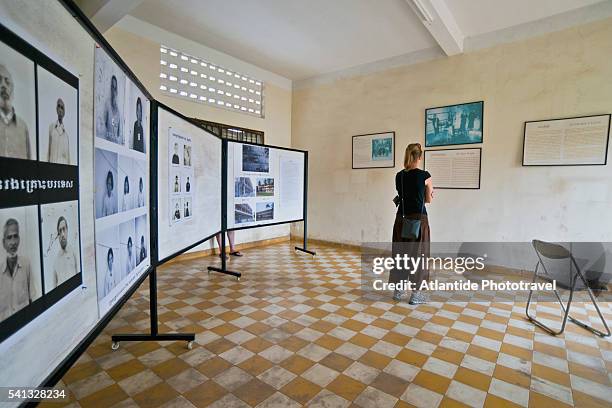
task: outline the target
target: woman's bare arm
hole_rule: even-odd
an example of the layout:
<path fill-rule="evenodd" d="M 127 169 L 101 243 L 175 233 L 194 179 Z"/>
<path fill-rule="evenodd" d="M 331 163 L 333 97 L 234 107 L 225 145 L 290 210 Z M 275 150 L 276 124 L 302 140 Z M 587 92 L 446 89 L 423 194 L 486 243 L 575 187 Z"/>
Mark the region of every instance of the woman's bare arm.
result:
<path fill-rule="evenodd" d="M 425 203 L 431 203 L 433 200 L 433 186 L 432 179 L 430 176 L 425 182 Z"/>

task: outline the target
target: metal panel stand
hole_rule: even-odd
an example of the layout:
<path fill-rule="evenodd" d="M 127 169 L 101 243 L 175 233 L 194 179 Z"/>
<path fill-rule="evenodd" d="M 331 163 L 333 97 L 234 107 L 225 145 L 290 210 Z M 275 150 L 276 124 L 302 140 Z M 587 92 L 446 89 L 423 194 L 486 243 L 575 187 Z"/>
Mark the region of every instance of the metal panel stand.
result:
<path fill-rule="evenodd" d="M 227 139 L 222 139 L 222 151 L 221 158 L 222 163 L 221 204 L 221 210 L 222 214 L 221 225 L 221 246 L 220 250 L 221 260 L 221 268 L 213 266 L 209 266 L 207 267 L 209 275 L 211 271 L 229 275 L 236 277 L 239 282 L 242 273 L 227 270 L 226 266 L 227 262 L 227 255 L 225 249 L 226 248 L 225 239 L 227 228 L 227 166 L 228 156 L 227 158 L 228 143 Z"/>
<path fill-rule="evenodd" d="M 539 260 L 536 265 L 532 282 L 535 283 L 538 277 L 543 277 L 543 275 L 538 275 L 539 267 L 541 266 L 546 276 L 550 276 L 542 260 L 542 256 L 553 259 L 570 259 L 570 294 L 566 305 L 565 306 L 557 290 L 553 290 L 563 313 L 563 319 L 559 330 L 555 330 L 541 322 L 529 314 L 533 290 L 530 290 L 525 312 L 528 319 L 536 325 L 550 334 L 555 336 L 563 333 L 568 319 L 575 324 L 601 337 L 607 337 L 612 334 L 602 314 L 595 298 L 580 268 L 571 253 L 559 245 L 551 244 L 535 240 L 533 242 Z M 592 303 L 599 316 L 606 331 L 605 333 L 569 315 L 572 300 L 578 277 L 582 281 L 588 293 Z M 591 265 L 587 265 L 582 269 L 585 270 Z M 541 251 L 549 253 L 541 254 Z M 572 273 L 575 267 L 575 274 Z"/>
<path fill-rule="evenodd" d="M 316 252 L 307 249 L 307 208 L 308 176 L 308 152 L 305 152 L 304 175 L 304 196 L 303 201 L 304 205 L 303 214 L 303 233 L 304 231 L 303 240 L 303 247 L 294 247 L 295 252 L 299 251 L 310 254 L 313 258 L 316 256 Z"/>
<path fill-rule="evenodd" d="M 171 333 L 159 334 L 157 307 L 157 289 L 156 268 L 154 268 L 149 275 L 149 280 L 150 286 L 149 290 L 150 294 L 150 313 L 151 329 L 150 334 L 118 334 L 112 336 L 112 350 L 118 350 L 120 342 L 125 341 L 188 341 L 187 348 L 191 350 L 195 339 L 195 333 Z"/>

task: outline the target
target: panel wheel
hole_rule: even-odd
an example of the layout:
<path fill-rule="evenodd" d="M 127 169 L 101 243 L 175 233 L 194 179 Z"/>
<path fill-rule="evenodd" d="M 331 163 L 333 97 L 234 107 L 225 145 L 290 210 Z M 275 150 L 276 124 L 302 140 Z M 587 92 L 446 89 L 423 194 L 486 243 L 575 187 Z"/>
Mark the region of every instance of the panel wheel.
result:
<path fill-rule="evenodd" d="M 115 351 L 119 349 L 120 345 L 120 343 L 118 342 L 112 342 L 111 347 L 112 350 Z"/>
<path fill-rule="evenodd" d="M 187 348 L 190 350 L 194 349 L 193 348 L 193 341 L 189 341 L 187 344 Z"/>

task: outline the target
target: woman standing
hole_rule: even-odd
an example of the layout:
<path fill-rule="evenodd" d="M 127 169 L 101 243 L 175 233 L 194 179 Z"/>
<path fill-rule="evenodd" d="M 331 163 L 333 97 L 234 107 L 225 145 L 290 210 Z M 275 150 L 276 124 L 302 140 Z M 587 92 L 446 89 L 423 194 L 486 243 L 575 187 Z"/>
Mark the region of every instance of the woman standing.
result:
<path fill-rule="evenodd" d="M 399 196 L 397 213 L 393 229 L 393 257 L 398 254 L 416 257 L 429 257 L 430 231 L 425 203 L 431 203 L 433 199 L 433 185 L 430 173 L 419 168 L 423 152 L 420 143 L 412 143 L 406 148 L 404 160 L 404 169 L 397 173 L 395 179 L 395 185 Z M 429 272 L 427 268 L 420 267 L 415 271 L 391 269 L 389 282 L 396 283 L 409 279 L 417 290 L 412 291 L 409 304 L 420 304 L 428 302 L 426 295 L 418 289 L 422 281 L 429 279 Z M 402 232 L 404 220 L 420 220 L 420 230 L 417 238 L 404 238 Z M 403 292 L 395 289 L 393 300 L 400 301 Z"/>

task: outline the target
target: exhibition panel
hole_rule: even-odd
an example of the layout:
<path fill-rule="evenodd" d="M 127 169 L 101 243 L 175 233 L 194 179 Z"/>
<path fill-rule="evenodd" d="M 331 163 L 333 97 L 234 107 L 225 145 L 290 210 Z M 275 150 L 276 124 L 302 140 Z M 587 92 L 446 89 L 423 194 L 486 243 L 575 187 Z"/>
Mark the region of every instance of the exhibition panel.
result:
<path fill-rule="evenodd" d="M 95 147 L 94 164 L 96 235 L 96 260 L 97 288 L 100 316 L 104 316 L 108 311 L 151 265 L 149 254 L 149 169 L 150 101 L 114 62 L 103 49 L 95 47 L 94 117 Z"/>
<path fill-rule="evenodd" d="M 158 109 L 157 124 L 158 135 L 157 139 L 158 205 L 157 209 L 158 229 L 159 260 L 162 261 L 221 231 L 221 165 L 222 143 L 220 138 L 196 126 L 183 116 L 167 107 L 160 105 Z"/>
<path fill-rule="evenodd" d="M 0 127 L 0 223 L 3 233 L 0 255 L 0 335 L 0 342 L 10 336 L 80 285 L 82 280 L 80 241 L 79 194 L 79 78 L 8 29 L 0 25 L 1 38 L 0 51 L 1 122 Z"/>
<path fill-rule="evenodd" d="M 271 146 L 258 145 L 241 142 L 228 141 L 227 188 L 227 228 L 231 230 L 281 223 L 299 221 L 304 219 L 305 180 L 306 152 L 302 151 Z"/>

